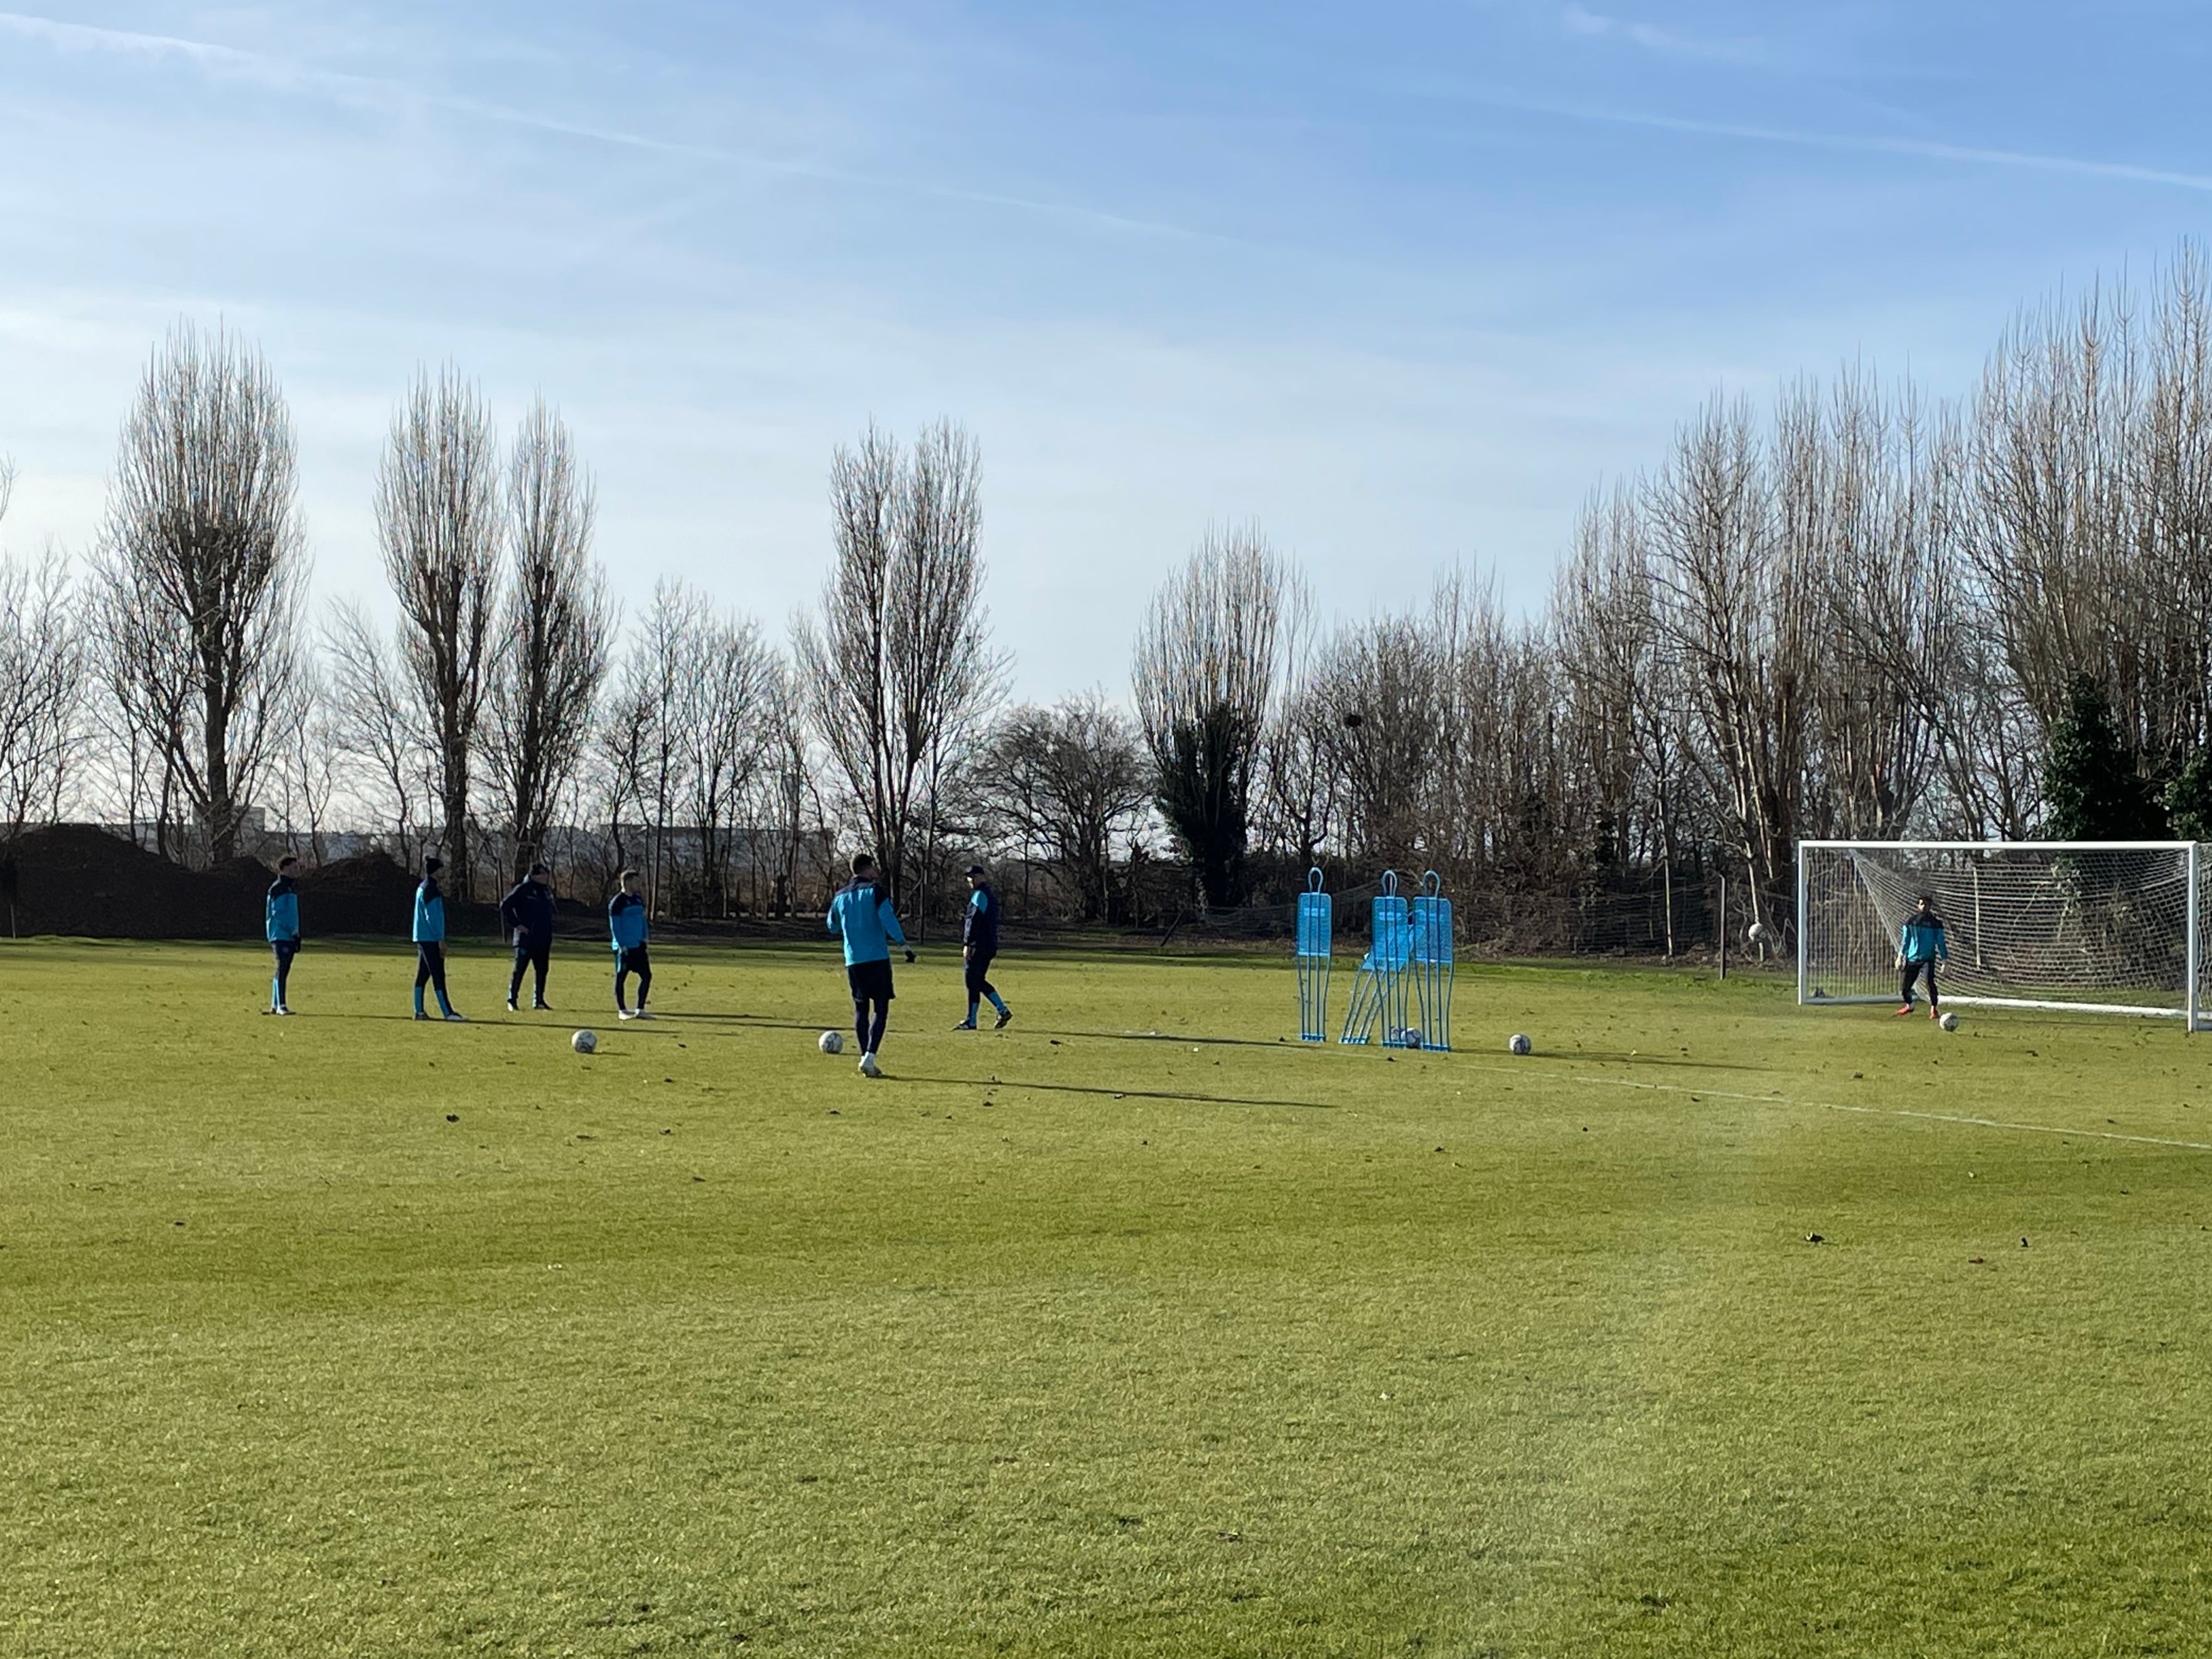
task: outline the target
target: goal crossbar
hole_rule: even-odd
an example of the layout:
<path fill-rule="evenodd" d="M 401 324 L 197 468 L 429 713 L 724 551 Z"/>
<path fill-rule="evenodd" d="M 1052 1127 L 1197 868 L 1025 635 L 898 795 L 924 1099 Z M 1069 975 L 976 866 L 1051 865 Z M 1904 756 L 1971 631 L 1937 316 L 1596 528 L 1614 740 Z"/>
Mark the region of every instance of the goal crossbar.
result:
<path fill-rule="evenodd" d="M 1934 896 L 1951 956 L 1938 969 L 1945 1004 L 2176 1019 L 2195 1032 L 2209 1005 L 2199 981 L 2209 959 L 2200 934 L 2209 918 L 2200 898 L 2204 865 L 2199 844 L 2189 842 L 1888 842 L 1814 840 L 1797 844 L 1797 998 L 1806 1006 L 1897 1003 L 1901 994 L 1896 964 L 1902 926 L 1923 892 Z"/>

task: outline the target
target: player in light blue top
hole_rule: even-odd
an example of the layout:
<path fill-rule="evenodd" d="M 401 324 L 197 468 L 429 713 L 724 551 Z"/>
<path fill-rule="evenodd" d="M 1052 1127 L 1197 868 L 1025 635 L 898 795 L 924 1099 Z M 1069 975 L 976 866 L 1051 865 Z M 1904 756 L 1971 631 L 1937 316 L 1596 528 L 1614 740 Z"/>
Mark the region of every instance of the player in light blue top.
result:
<path fill-rule="evenodd" d="M 417 951 L 417 969 L 414 988 L 414 1016 L 418 1021 L 428 1018 L 424 1007 L 423 992 L 426 983 L 434 987 L 444 1020 L 458 1023 L 465 1018 L 452 1007 L 447 988 L 443 945 L 446 934 L 445 906 L 437 876 L 443 861 L 434 854 L 425 857 L 423 878 L 416 894 L 412 932 Z"/>
<path fill-rule="evenodd" d="M 616 955 L 614 993 L 619 1019 L 651 1019 L 646 1006 L 653 978 L 648 950 L 649 921 L 641 896 L 640 872 L 627 868 L 620 873 L 620 887 L 608 908 L 611 946 Z M 632 973 L 638 980 L 635 1010 L 624 1006 L 626 981 Z"/>
<path fill-rule="evenodd" d="M 1909 1016 L 1914 1010 L 1916 981 L 1924 975 L 1930 1006 L 1930 1018 L 1941 1018 L 1936 970 L 1938 961 L 1948 962 L 1948 947 L 1942 922 L 1935 911 L 1932 895 L 1922 895 L 1917 908 L 1900 930 L 1898 963 L 1901 975 L 1902 1006 L 1895 1012 L 1899 1017 Z"/>
<path fill-rule="evenodd" d="M 890 1003 L 895 995 L 890 951 L 894 942 L 904 950 L 906 962 L 915 961 L 890 900 L 876 884 L 874 860 L 864 852 L 853 858 L 852 879 L 834 898 L 827 915 L 827 930 L 841 937 L 854 1006 L 855 1037 L 862 1051 L 858 1070 L 869 1078 L 881 1075 L 877 1057 L 887 1025 Z"/>
<path fill-rule="evenodd" d="M 265 936 L 274 957 L 270 1006 L 264 1012 L 271 1015 L 290 1016 L 287 996 L 289 969 L 301 945 L 301 935 L 296 882 L 298 859 L 289 852 L 278 860 L 277 876 L 267 891 L 265 902 Z"/>

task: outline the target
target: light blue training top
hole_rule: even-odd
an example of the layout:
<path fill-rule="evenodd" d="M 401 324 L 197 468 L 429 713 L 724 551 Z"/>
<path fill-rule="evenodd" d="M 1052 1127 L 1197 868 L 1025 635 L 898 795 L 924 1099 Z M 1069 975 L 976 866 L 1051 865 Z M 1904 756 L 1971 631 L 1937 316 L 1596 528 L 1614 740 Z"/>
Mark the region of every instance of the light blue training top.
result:
<path fill-rule="evenodd" d="M 298 943 L 301 938 L 300 911 L 296 888 L 291 878 L 280 875 L 268 890 L 265 902 L 265 938 L 271 943 Z"/>
<path fill-rule="evenodd" d="M 907 942 L 891 903 L 872 880 L 854 879 L 835 896 L 827 915 L 827 931 L 841 935 L 847 966 L 889 959 L 891 943 L 905 947 Z"/>
<path fill-rule="evenodd" d="M 617 893 L 610 902 L 609 912 L 611 947 L 617 953 L 641 948 L 647 943 L 648 917 L 641 898 L 624 890 Z"/>
<path fill-rule="evenodd" d="M 414 908 L 412 938 L 416 944 L 443 943 L 446 933 L 445 911 L 441 892 L 434 878 L 426 877 L 416 890 Z"/>
<path fill-rule="evenodd" d="M 1942 921 L 1932 915 L 1922 921 L 1916 913 L 1901 929 L 1899 952 L 1907 963 L 1915 963 L 1938 960 L 1948 961 L 1948 947 Z"/>

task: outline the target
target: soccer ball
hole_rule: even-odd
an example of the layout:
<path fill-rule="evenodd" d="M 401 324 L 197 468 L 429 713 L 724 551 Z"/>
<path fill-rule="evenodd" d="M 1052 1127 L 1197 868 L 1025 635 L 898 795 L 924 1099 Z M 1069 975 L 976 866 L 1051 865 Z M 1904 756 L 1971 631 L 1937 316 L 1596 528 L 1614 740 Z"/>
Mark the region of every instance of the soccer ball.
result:
<path fill-rule="evenodd" d="M 1525 1056 L 1530 1054 L 1534 1049 L 1531 1040 L 1526 1034 L 1514 1033 L 1509 1040 L 1509 1049 L 1514 1055 Z"/>
<path fill-rule="evenodd" d="M 587 1029 L 576 1030 L 571 1037 L 571 1046 L 575 1052 L 581 1054 L 589 1054 L 595 1052 L 597 1045 L 596 1035 L 592 1030 Z"/>
<path fill-rule="evenodd" d="M 1757 945 L 1765 943 L 1770 936 L 1770 931 L 1763 922 L 1754 922 L 1747 931 L 1747 938 L 1751 944 Z"/>
<path fill-rule="evenodd" d="M 1946 1012 L 1942 1015 L 1939 1024 L 1943 1030 L 1953 1031 L 1957 1030 L 1960 1022 L 1957 1015 L 1952 1012 Z"/>
<path fill-rule="evenodd" d="M 842 1053 L 844 1046 L 842 1032 L 835 1030 L 823 1031 L 819 1038 L 817 1046 L 823 1054 L 836 1055 Z"/>
<path fill-rule="evenodd" d="M 1418 1028 L 1407 1027 L 1401 1030 L 1396 1033 L 1397 1045 L 1410 1049 L 1421 1049 L 1424 1046 L 1424 1035 Z"/>

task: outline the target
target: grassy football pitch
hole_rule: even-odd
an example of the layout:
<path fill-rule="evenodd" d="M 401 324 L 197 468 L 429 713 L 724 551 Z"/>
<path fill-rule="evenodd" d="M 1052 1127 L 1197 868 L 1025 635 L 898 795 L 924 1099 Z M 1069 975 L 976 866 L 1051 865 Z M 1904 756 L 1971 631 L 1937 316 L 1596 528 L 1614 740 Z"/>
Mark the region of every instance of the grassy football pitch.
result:
<path fill-rule="evenodd" d="M 1287 963 L 1067 954 L 1002 960 L 1010 1030 L 959 1034 L 956 951 L 904 969 L 881 1082 L 816 1053 L 814 1033 L 846 1022 L 840 971 L 824 950 L 662 950 L 653 1024 L 611 1021 L 600 951 L 564 950 L 547 1015 L 501 1015 L 504 963 L 464 953 L 453 975 L 465 1027 L 407 1019 L 411 963 L 394 948 L 310 947 L 294 974 L 295 1020 L 258 1018 L 267 967 L 256 949 L 33 942 L 0 946 L 0 1646 L 19 1655 L 1132 1655 L 2078 1656 L 2212 1652 L 2212 1042 L 2163 1024 L 1969 1012 L 1954 1036 L 1870 1008 L 1799 1012 L 1783 985 L 1638 971 L 1463 969 L 1454 1055 L 1299 1048 Z"/>

